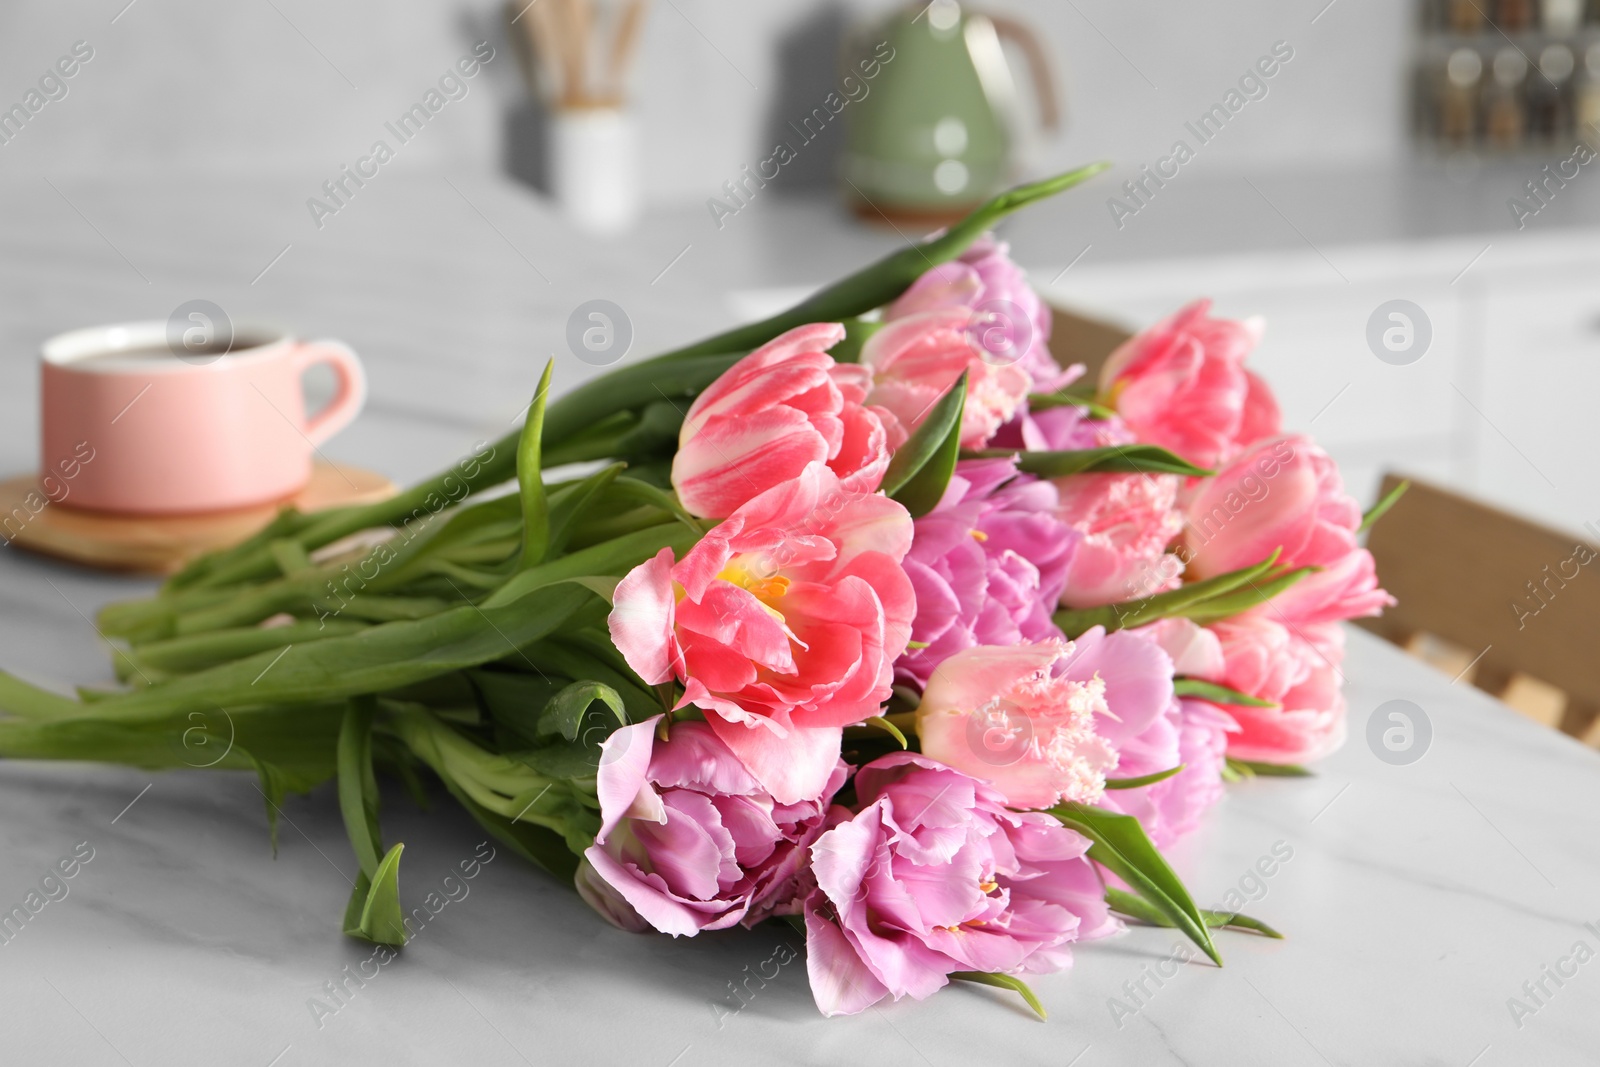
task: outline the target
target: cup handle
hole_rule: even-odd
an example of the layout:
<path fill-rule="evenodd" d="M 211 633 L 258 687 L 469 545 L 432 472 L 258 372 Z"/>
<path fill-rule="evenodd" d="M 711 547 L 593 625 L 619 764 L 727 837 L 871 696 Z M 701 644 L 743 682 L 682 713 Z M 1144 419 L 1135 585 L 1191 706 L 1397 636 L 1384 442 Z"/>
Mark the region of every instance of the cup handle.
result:
<path fill-rule="evenodd" d="M 349 346 L 335 340 L 318 340 L 299 344 L 297 355 L 296 372 L 297 378 L 314 365 L 327 364 L 336 375 L 337 391 L 325 407 L 307 421 L 304 432 L 313 445 L 320 445 L 343 429 L 356 418 L 364 406 L 367 394 L 366 376 L 361 361 Z"/>

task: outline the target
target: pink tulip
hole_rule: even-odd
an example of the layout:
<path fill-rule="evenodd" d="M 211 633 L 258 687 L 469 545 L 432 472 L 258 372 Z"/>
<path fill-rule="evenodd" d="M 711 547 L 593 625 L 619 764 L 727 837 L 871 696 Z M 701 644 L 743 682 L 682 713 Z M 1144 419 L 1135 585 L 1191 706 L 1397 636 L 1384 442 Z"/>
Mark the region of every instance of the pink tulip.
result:
<path fill-rule="evenodd" d="M 1222 685 L 1272 703 L 1272 708 L 1229 706 L 1227 710 L 1241 729 L 1228 740 L 1228 754 L 1240 759 L 1281 764 L 1296 764 L 1318 759 L 1339 748 L 1345 737 L 1345 703 L 1340 688 L 1344 635 L 1339 623 L 1309 624 L 1289 627 L 1257 611 L 1210 625 L 1219 639 L 1226 665 Z"/>
<path fill-rule="evenodd" d="M 893 664 L 908 644 L 916 597 L 901 562 L 910 546 L 913 524 L 905 508 L 884 496 L 848 490 L 825 464 L 813 461 L 795 479 L 772 487 L 740 507 L 675 564 L 670 548 L 632 570 L 616 587 L 609 623 L 612 640 L 632 668 L 651 686 L 675 679 L 685 687 L 679 707 L 694 704 L 755 777 L 781 804 L 818 796 L 838 757 L 842 726 L 876 715 L 890 692 Z"/>
<path fill-rule="evenodd" d="M 961 428 L 961 446 L 968 448 L 984 448 L 999 428 L 1024 406 L 1033 381 L 1027 370 L 1018 362 L 995 359 L 973 339 L 985 328 L 983 315 L 960 306 L 917 313 L 888 323 L 864 344 L 860 363 L 870 372 L 873 386 L 866 400 L 891 412 L 907 435 L 921 425 L 936 401 L 954 385 L 964 369 L 969 372 L 968 389 Z M 890 438 L 890 447 L 898 447 L 900 441 Z"/>
<path fill-rule="evenodd" d="M 925 647 L 909 650 L 896 664 L 897 675 L 922 689 L 935 668 L 955 652 L 976 645 L 1008 645 L 1062 636 L 1051 619 L 1081 536 L 1056 517 L 1057 490 L 1048 482 L 1017 474 L 1015 459 L 961 460 L 939 507 L 915 522 L 915 536 L 904 566 L 916 591 L 917 608 L 911 638 Z"/>
<path fill-rule="evenodd" d="M 923 999 L 947 984 L 950 972 L 1045 973 L 1071 966 L 1069 943 L 1112 933 L 1120 927 L 1105 908 L 1103 883 L 1085 855 L 1089 841 L 1045 814 L 1010 812 L 1005 799 L 983 783 L 922 755 L 898 752 L 865 766 L 855 780 L 861 811 L 852 817 L 848 812 L 811 847 L 811 870 L 817 889 L 806 899 L 807 967 L 815 1002 L 825 1015 L 855 1014 L 886 997 Z"/>
<path fill-rule="evenodd" d="M 918 708 L 917 729 L 924 754 L 994 785 L 1014 808 L 1047 808 L 1063 800 L 1095 802 L 1103 795 L 1106 772 L 1119 767 L 1119 749 L 1135 743 L 1173 703 L 1171 661 L 1153 641 L 1124 631 L 1108 635 L 1097 626 L 1072 642 L 1050 641 L 1001 647 L 981 646 L 955 653 L 934 671 Z"/>
<path fill-rule="evenodd" d="M 891 321 L 924 311 L 961 306 L 992 315 L 1000 334 L 997 347 L 991 347 L 991 357 L 1012 356 L 1030 375 L 1036 390 L 1049 392 L 1061 388 L 1083 373 L 1082 365 L 1065 369 L 1056 362 L 1048 347 L 1053 315 L 1027 282 L 1023 271 L 1009 258 L 1009 246 L 987 233 L 972 244 L 958 260 L 932 267 L 886 310 L 885 319 Z"/>
<path fill-rule="evenodd" d="M 1151 595 L 1177 587 L 1184 567 L 1166 549 L 1182 529 L 1182 516 L 1176 505 L 1179 486 L 1177 475 L 1081 474 L 1054 480 L 1059 496 L 1058 516 L 1085 536 L 1071 561 L 1061 602 L 1067 608 L 1089 608 Z M 1092 421 L 1080 407 L 1064 406 L 1020 416 L 1002 429 L 995 442 L 999 447 L 1077 451 L 1135 443 L 1135 437 L 1119 417 Z"/>
<path fill-rule="evenodd" d="M 1138 628 L 1131 632 L 1156 643 L 1172 660 L 1174 675 L 1212 682 L 1220 682 L 1226 671 L 1226 664 L 1220 642 L 1213 632 L 1185 618 L 1169 617 Z"/>
<path fill-rule="evenodd" d="M 576 880 L 580 894 L 608 921 L 630 931 L 656 930 L 678 936 L 725 928 L 741 922 L 750 927 L 768 916 L 798 912 L 799 876 L 810 845 L 823 831 L 829 800 L 846 779 L 847 766 L 838 759 L 820 795 L 796 803 L 782 804 L 766 792 L 707 724 L 690 720 L 672 724 L 668 741 L 656 741 L 657 718 L 621 728 L 605 741 L 596 784 L 603 822 Z"/>
<path fill-rule="evenodd" d="M 1183 528 L 1183 519 L 1176 505 L 1179 488 L 1178 476 L 1116 473 L 1088 473 L 1054 479 L 1060 498 L 1058 517 L 1083 534 L 1083 541 L 1072 559 L 1061 601 L 1065 608 L 1088 608 L 1144 597 L 1177 587 L 1184 569 L 1175 557 L 1167 555 L 1167 549 Z"/>
<path fill-rule="evenodd" d="M 1101 795 L 1106 772 L 1117 765 L 1117 753 L 1095 730 L 1097 719 L 1108 711 L 1103 680 L 1074 681 L 1056 675 L 1053 668 L 1068 655 L 1071 645 L 1051 640 L 1028 644 L 971 647 L 948 658 L 932 673 L 917 713 L 917 730 L 924 754 L 995 786 L 1013 807 L 1046 809 L 1062 800 L 1093 802 Z"/>
<path fill-rule="evenodd" d="M 1243 368 L 1244 359 L 1260 340 L 1264 324 L 1257 317 L 1242 322 L 1209 318 L 1210 301 L 1200 299 L 1120 346 L 1101 369 L 1100 390 L 1142 442 L 1163 446 L 1199 466 L 1213 467 L 1254 442 L 1279 433 L 1280 417 L 1276 401 L 1263 381 Z"/>
<path fill-rule="evenodd" d="M 724 518 L 757 494 L 797 476 L 809 462 L 825 461 L 848 489 L 869 492 L 878 488 L 889 459 L 885 412 L 862 404 L 871 382 L 868 372 L 860 366 L 836 363 L 826 350 L 845 336 L 840 324 L 820 323 L 796 327 L 739 360 L 696 398 L 680 430 L 680 446 L 672 465 L 672 482 L 685 508 L 699 517 Z"/>
<path fill-rule="evenodd" d="M 1312 624 L 1377 614 L 1394 600 L 1378 586 L 1372 558 L 1356 541 L 1362 515 L 1356 502 L 1346 494 L 1335 462 L 1306 436 L 1292 436 L 1266 441 L 1240 455 L 1215 476 L 1200 481 L 1188 505 L 1186 540 L 1190 573 L 1199 580 L 1258 563 L 1280 548 L 1283 567 L 1321 567 L 1257 610 L 1284 621 Z"/>

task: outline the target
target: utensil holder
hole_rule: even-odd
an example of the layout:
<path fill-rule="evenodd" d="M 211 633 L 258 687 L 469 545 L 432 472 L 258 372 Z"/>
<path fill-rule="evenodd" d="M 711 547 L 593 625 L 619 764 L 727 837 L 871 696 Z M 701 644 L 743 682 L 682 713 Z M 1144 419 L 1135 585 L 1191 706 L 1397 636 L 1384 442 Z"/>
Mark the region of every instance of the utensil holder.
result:
<path fill-rule="evenodd" d="M 582 230 L 598 234 L 612 234 L 627 230 L 639 216 L 640 200 L 636 153 L 636 129 L 631 114 L 613 107 L 558 108 L 553 115 L 550 126 L 551 192 L 562 213 Z"/>

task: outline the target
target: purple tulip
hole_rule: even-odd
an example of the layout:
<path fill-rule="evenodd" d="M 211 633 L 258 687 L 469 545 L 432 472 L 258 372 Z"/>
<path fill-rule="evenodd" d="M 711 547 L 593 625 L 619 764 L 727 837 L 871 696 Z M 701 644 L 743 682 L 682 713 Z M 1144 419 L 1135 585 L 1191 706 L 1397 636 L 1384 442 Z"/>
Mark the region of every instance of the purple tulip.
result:
<path fill-rule="evenodd" d="M 855 779 L 861 812 L 843 816 L 810 849 L 815 889 L 806 899 L 807 967 L 814 998 L 824 1015 L 855 1014 L 887 996 L 925 998 L 946 984 L 951 971 L 1046 973 L 1070 966 L 1070 942 L 1109 934 L 1119 928 L 1104 905 L 1104 885 L 1087 857 L 1088 840 L 1043 813 L 1010 811 L 999 793 L 983 783 L 921 755 L 897 752 L 863 767 Z"/>
<path fill-rule="evenodd" d="M 1106 791 L 1100 805 L 1136 817 L 1157 848 L 1165 848 L 1197 827 L 1204 813 L 1223 796 L 1222 776 L 1229 735 L 1240 731 L 1237 722 L 1220 708 L 1201 699 L 1168 699 L 1164 712 L 1135 736 L 1120 740 L 1117 776 L 1130 778 L 1156 773 L 1182 764 L 1185 769 L 1171 778 L 1138 789 Z M 1125 633 L 1126 639 L 1140 638 L 1145 646 L 1158 645 L 1171 661 L 1175 674 L 1212 681 L 1221 681 L 1224 655 L 1215 634 L 1185 619 L 1171 618 Z"/>
<path fill-rule="evenodd" d="M 757 922 L 772 915 L 797 911 L 798 877 L 809 845 L 822 833 L 829 801 L 845 780 L 847 765 L 839 761 L 822 795 L 793 804 L 777 803 L 706 723 L 688 720 L 673 724 L 667 742 L 655 740 L 657 718 L 616 730 L 605 743 L 596 782 L 603 824 L 576 877 L 577 890 L 598 913 L 621 928 L 637 932 L 652 929 L 678 936 Z"/>
<path fill-rule="evenodd" d="M 954 653 L 977 645 L 1011 645 L 1061 637 L 1050 617 L 1065 586 L 1069 566 L 1082 536 L 1057 516 L 1059 496 L 1053 484 L 1017 473 L 1013 459 L 961 461 L 940 506 L 916 521 L 912 547 L 903 564 L 917 595 L 911 640 L 928 645 L 905 653 L 896 664 L 896 675 L 923 688 L 938 665 Z"/>
<path fill-rule="evenodd" d="M 961 306 L 984 313 L 1002 333 L 1002 347 L 983 346 L 989 362 L 1013 361 L 1028 372 L 1035 392 L 1053 392 L 1085 373 L 1082 364 L 1064 370 L 1055 360 L 1048 347 L 1052 321 L 1051 312 L 1027 282 L 1024 272 L 1010 258 L 1008 245 L 987 234 L 975 241 L 959 259 L 935 266 L 922 276 L 886 310 L 885 319 L 890 321 L 920 312 Z"/>

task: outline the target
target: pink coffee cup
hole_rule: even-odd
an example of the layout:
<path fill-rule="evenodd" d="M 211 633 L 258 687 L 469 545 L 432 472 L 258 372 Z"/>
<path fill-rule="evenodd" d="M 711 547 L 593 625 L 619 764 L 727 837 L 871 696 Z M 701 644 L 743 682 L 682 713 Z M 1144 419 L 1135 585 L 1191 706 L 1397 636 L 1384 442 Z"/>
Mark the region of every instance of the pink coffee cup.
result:
<path fill-rule="evenodd" d="M 70 506 L 118 513 L 175 514 L 228 510 L 286 499 L 307 485 L 316 449 L 356 418 L 365 401 L 366 382 L 362 364 L 351 349 L 336 341 L 302 342 L 268 328 L 230 328 L 227 346 L 211 349 L 169 343 L 168 323 L 145 322 L 73 330 L 46 341 L 41 354 L 42 420 L 41 471 L 73 470 Z M 338 381 L 335 396 L 315 415 L 306 415 L 301 375 L 316 364 L 328 364 Z"/>

